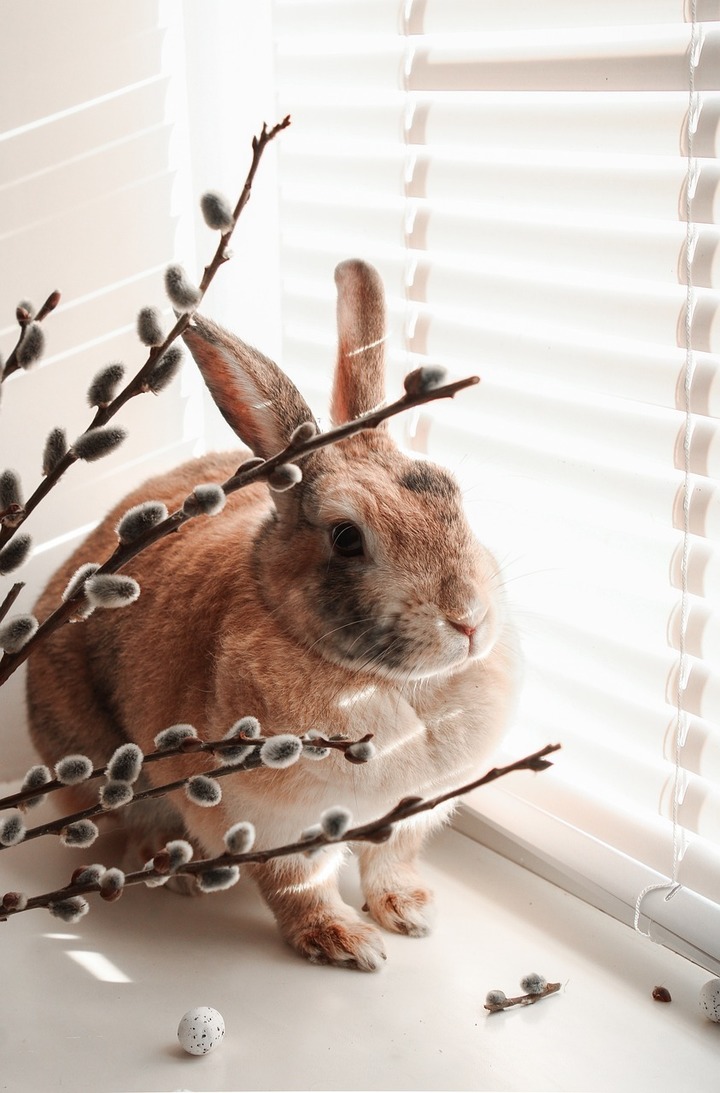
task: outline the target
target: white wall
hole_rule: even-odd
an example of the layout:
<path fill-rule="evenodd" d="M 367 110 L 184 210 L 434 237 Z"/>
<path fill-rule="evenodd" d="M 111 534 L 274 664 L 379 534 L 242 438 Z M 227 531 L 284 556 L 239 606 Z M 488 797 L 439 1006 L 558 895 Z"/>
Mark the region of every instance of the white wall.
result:
<path fill-rule="evenodd" d="M 4 0 L 0 13 L 0 271 L 0 350 L 6 358 L 16 341 L 15 305 L 27 297 L 39 306 L 53 288 L 62 291 L 62 305 L 46 321 L 47 352 L 40 366 L 6 381 L 0 410 L 0 466 L 19 470 L 27 497 L 39 482 L 42 445 L 51 427 L 64 426 L 71 440 L 91 422 L 84 394 L 94 373 L 111 360 L 123 359 L 130 377 L 146 359 L 133 327 L 141 305 L 165 306 L 161 275 L 168 261 L 182 261 L 197 278 L 217 243 L 196 212 L 200 192 L 207 188 L 223 189 L 234 201 L 249 166 L 251 138 L 264 121 L 274 122 L 269 5 L 207 0 L 123 0 L 123 5 L 97 4 L 95 0 Z M 210 443 L 229 443 L 191 365 L 158 400 L 149 394 L 130 403 L 118 419 L 131 433 L 121 451 L 94 465 L 78 464 L 26 523 L 36 547 L 32 560 L 12 577 L 27 582 L 16 610 L 29 610 L 49 574 L 77 541 L 78 530 L 96 521 L 127 489 L 159 468 L 175 464 L 205 446 L 205 414 L 209 418 Z M 205 302 L 205 310 L 272 354 L 279 343 L 273 155 L 268 156 L 237 234 L 236 259 L 223 267 Z M 22 671 L 0 691 L 0 781 L 19 776 L 35 759 L 26 736 Z M 1 599 L 12 582 L 6 577 L 0 584 Z"/>

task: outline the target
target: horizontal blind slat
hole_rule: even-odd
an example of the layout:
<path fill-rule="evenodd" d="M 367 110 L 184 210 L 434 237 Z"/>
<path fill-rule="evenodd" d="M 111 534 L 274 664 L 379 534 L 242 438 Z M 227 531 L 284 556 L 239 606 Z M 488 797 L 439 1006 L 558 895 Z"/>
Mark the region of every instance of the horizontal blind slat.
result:
<path fill-rule="evenodd" d="M 298 149 L 289 144 L 279 156 L 282 167 L 281 189 L 282 195 L 302 193 L 305 198 L 314 193 L 319 204 L 345 193 L 348 204 L 370 202 L 389 192 L 413 196 L 431 201 L 471 201 L 498 205 L 511 212 L 514 208 L 551 210 L 558 214 L 615 217 L 661 220 L 683 220 L 684 212 L 681 200 L 686 171 L 684 162 L 679 158 L 624 155 L 612 158 L 535 155 L 507 148 L 474 150 L 472 155 L 433 154 L 431 149 L 418 149 L 412 157 L 412 177 L 408 180 L 408 152 L 402 145 L 390 151 L 372 147 L 338 145 L 332 153 L 326 147 Z M 720 223 L 720 167 L 714 159 L 699 161 L 694 216 L 696 224 Z"/>
<path fill-rule="evenodd" d="M 321 142 L 332 134 L 341 139 L 370 140 L 377 145 L 394 144 L 400 139 L 419 145 L 456 147 L 481 141 L 482 145 L 500 148 L 511 143 L 528 150 L 554 148 L 607 154 L 678 155 L 678 134 L 685 138 L 688 96 L 683 92 L 555 92 L 529 93 L 520 91 L 459 93 L 447 91 L 430 96 L 417 92 L 407 94 L 380 89 L 373 91 L 337 87 L 331 101 L 319 91 L 297 89 L 293 86 L 286 104 L 293 114 L 293 140 Z M 713 156 L 717 153 L 720 95 L 707 93 L 700 106 L 693 139 L 696 156 Z"/>
<path fill-rule="evenodd" d="M 687 227 L 678 221 L 634 221 L 623 218 L 599 218 L 568 215 L 560 230 L 555 219 L 541 209 L 516 210 L 514 215 L 499 213 L 492 205 L 475 202 L 453 202 L 398 198 L 393 202 L 378 201 L 361 208 L 340 199 L 324 202 L 322 221 L 317 224 L 320 202 L 312 197 L 288 193 L 284 205 L 295 224 L 309 227 L 283 232 L 283 239 L 298 247 L 327 249 L 337 246 L 338 237 L 346 239 L 348 248 L 362 244 L 377 249 L 395 245 L 432 253 L 447 264 L 455 255 L 466 264 L 471 253 L 478 264 L 497 263 L 536 267 L 540 262 L 550 271 L 576 270 L 586 276 L 588 251 L 593 249 L 593 277 L 616 280 L 620 269 L 624 280 L 635 279 L 678 286 L 678 275 L 684 276 Z M 704 226 L 698 232 L 694 253 L 698 268 L 694 283 L 697 287 L 720 287 L 720 227 Z"/>
<path fill-rule="evenodd" d="M 552 4 L 538 5 L 537 0 L 506 0 L 500 5 L 494 0 L 442 0 L 428 4 L 408 5 L 408 28 L 414 32 L 421 30 L 431 33 L 503 30 L 520 26 L 524 28 L 612 27 L 666 24 L 684 21 L 684 15 L 676 0 L 585 0 L 579 5 L 576 0 L 553 0 Z M 389 22 L 402 25 L 399 5 L 390 17 L 387 0 L 275 0 L 275 31 L 284 37 L 308 33 L 308 28 L 322 26 L 327 32 L 347 32 L 349 24 L 361 31 L 387 32 Z M 720 20 L 716 0 L 698 0 L 698 20 Z"/>
<path fill-rule="evenodd" d="M 687 88 L 687 55 L 691 29 L 683 23 L 648 26 L 549 30 L 413 35 L 355 33 L 341 34 L 317 32 L 281 39 L 278 52 L 281 60 L 282 83 L 314 86 L 335 84 L 374 87 L 395 83 L 414 91 L 540 90 L 626 91 L 678 91 Z M 701 40 L 695 77 L 697 89 L 715 89 L 720 35 L 710 22 Z"/>
<path fill-rule="evenodd" d="M 430 36 L 429 44 L 413 50 L 412 68 L 406 80 L 411 90 L 446 89 L 461 90 L 506 89 L 563 90 L 570 87 L 582 90 L 684 90 L 687 85 L 687 52 L 690 41 L 690 28 L 684 24 L 616 28 L 591 28 L 587 31 L 569 29 L 470 35 L 466 34 Z M 695 76 L 697 90 L 715 88 L 720 38 L 717 32 L 709 31 L 700 51 Z"/>

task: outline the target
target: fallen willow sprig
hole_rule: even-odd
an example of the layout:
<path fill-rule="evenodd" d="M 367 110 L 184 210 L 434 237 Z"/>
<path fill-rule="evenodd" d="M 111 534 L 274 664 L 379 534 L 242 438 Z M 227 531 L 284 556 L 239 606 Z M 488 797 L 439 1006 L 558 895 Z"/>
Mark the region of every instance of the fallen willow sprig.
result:
<path fill-rule="evenodd" d="M 459 391 L 480 383 L 479 377 L 471 376 L 447 384 L 439 382 L 444 376 L 444 370 L 428 366 L 416 369 L 405 377 L 405 393 L 396 400 L 337 427 L 318 433 L 311 422 L 299 427 L 285 448 L 269 459 L 250 458 L 224 483 L 216 487 L 224 497 L 255 482 L 265 480 L 273 489 L 291 488 L 302 476 L 296 463 L 320 448 L 336 443 L 358 432 L 378 427 L 385 420 L 430 401 L 454 397 Z M 121 541 L 110 557 L 98 566 L 93 566 L 93 572 L 88 582 L 104 575 L 117 573 L 142 551 L 166 536 L 177 531 L 189 521 L 203 515 L 211 515 L 220 511 L 221 505 L 212 510 L 198 503 L 198 486 L 180 508 L 147 528 L 129 541 Z M 32 634 L 20 649 L 5 652 L 0 661 L 0 686 L 4 683 L 29 656 L 36 645 L 71 619 L 81 617 L 86 598 L 85 582 L 80 583 Z M 277 476 L 287 467 L 296 471 L 280 484 Z"/>
<path fill-rule="evenodd" d="M 107 401 L 98 398 L 96 412 L 89 426 L 69 449 L 62 439 L 42 481 L 14 516 L 12 524 L 4 523 L 0 527 L 0 550 L 5 546 L 31 513 L 79 458 L 95 458 L 104 453 L 103 443 L 119 443 L 123 438 L 119 429 L 113 438 L 106 428 L 107 424 L 131 398 L 154 389 L 153 376 L 160 377 L 163 367 L 163 359 L 168 360 L 174 343 L 190 323 L 193 310 L 199 305 L 219 268 L 230 258 L 228 245 L 240 214 L 249 200 L 254 179 L 266 146 L 291 123 L 288 115 L 269 130 L 264 123 L 259 135 L 253 137 L 251 164 L 230 222 L 226 222 L 214 255 L 205 268 L 200 283 L 194 291 L 192 308 L 178 315 L 174 325 L 165 338 L 150 347 L 146 362 L 120 392 L 114 395 L 108 386 Z M 41 332 L 40 320 L 59 303 L 60 293 L 53 293 L 34 320 L 24 308 L 27 318 L 18 311 L 18 320 L 21 326 L 21 336 L 4 369 L 2 379 L 21 367 L 22 349 L 30 328 Z M 148 328 L 140 319 L 141 340 L 148 341 L 142 332 Z"/>
<path fill-rule="evenodd" d="M 383 843 L 391 837 L 395 824 L 457 798 L 516 771 L 525 770 L 541 772 L 553 765 L 546 757 L 559 749 L 560 744 L 547 746 L 506 766 L 493 768 L 482 776 L 462 786 L 431 798 L 405 797 L 380 818 L 353 828 L 349 813 L 340 807 L 326 810 L 317 826 L 292 843 L 262 850 L 250 848 L 255 835 L 251 824 L 235 823 L 225 834 L 226 852 L 211 859 L 192 861 L 192 846 L 183 840 L 176 840 L 162 848 L 141 870 L 119 876 L 120 870 L 105 870 L 105 866 L 82 867 L 74 872 L 69 884 L 60 889 L 30 898 L 19 892 L 7 892 L 0 902 L 0 922 L 27 910 L 46 908 L 66 922 L 77 922 L 90 908 L 85 896 L 97 893 L 110 901 L 119 898 L 125 888 L 142 883 L 149 886 L 162 885 L 173 875 L 195 876 L 199 889 L 207 892 L 223 890 L 235 884 L 240 876 L 239 867 L 244 864 L 263 864 L 280 857 L 296 854 L 312 855 L 331 845 L 348 842 Z M 104 883 L 103 879 L 110 871 L 113 879 Z"/>
<path fill-rule="evenodd" d="M 532 972 L 521 980 L 520 985 L 525 994 L 508 998 L 502 990 L 492 990 L 488 992 L 484 1007 L 490 1013 L 500 1012 L 511 1007 L 532 1005 L 544 998 L 559 991 L 562 985 L 560 982 L 554 983 L 547 982 L 544 977 Z"/>

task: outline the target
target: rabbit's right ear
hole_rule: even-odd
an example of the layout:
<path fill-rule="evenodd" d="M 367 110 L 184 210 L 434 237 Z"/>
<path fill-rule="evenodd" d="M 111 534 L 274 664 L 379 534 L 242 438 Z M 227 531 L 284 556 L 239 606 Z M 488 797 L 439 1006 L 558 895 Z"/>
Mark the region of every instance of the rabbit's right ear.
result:
<path fill-rule="evenodd" d="M 213 322 L 196 314 L 182 336 L 199 368 L 214 401 L 235 433 L 261 458 L 268 459 L 284 448 L 298 425 L 314 420 L 312 412 L 295 386 L 274 362 Z"/>
<path fill-rule="evenodd" d="M 337 299 L 338 354 L 331 403 L 331 414 L 334 425 L 340 425 L 378 407 L 385 401 L 385 364 L 386 310 L 383 284 L 377 269 L 360 259 L 349 259 L 338 264 L 335 271 Z M 379 428 L 383 432 L 387 426 L 384 422 Z"/>

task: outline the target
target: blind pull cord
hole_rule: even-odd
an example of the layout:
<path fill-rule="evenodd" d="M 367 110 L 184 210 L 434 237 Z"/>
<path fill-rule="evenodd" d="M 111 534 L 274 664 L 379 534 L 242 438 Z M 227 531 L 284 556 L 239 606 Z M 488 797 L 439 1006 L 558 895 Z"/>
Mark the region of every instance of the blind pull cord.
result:
<path fill-rule="evenodd" d="M 691 667 L 686 645 L 689 610 L 689 589 L 688 572 L 691 541 L 690 518 L 691 484 L 691 444 L 693 428 L 692 407 L 692 380 L 694 369 L 693 338 L 692 328 L 695 299 L 693 280 L 693 263 L 697 233 L 693 220 L 693 198 L 696 186 L 698 166 L 694 154 L 694 138 L 700 111 L 695 75 L 702 51 L 703 33 L 697 19 L 697 0 L 690 0 L 689 15 L 691 34 L 688 56 L 688 108 L 685 195 L 686 240 L 685 253 L 686 296 L 685 305 L 685 357 L 683 379 L 684 432 L 683 437 L 683 480 L 681 580 L 681 606 L 673 757 L 674 765 L 672 807 L 672 866 L 669 880 L 646 886 L 639 894 L 635 906 L 634 929 L 645 936 L 651 937 L 650 931 L 640 928 L 642 905 L 652 891 L 668 891 L 665 900 L 669 900 L 680 890 L 679 869 L 686 847 L 685 833 L 680 821 L 680 810 L 685 790 L 685 780 L 681 762 L 681 752 L 687 736 L 688 714 L 684 703 Z"/>

